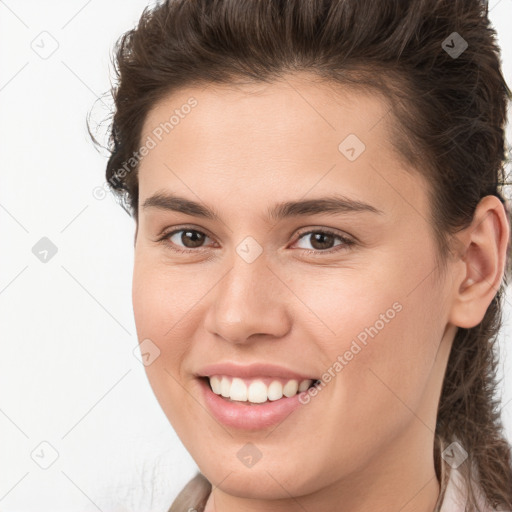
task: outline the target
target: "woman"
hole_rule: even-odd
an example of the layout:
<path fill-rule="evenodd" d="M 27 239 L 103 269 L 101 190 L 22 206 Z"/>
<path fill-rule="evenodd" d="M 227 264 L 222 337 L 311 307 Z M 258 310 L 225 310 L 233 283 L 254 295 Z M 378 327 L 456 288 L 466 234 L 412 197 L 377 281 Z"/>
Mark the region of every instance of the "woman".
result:
<path fill-rule="evenodd" d="M 500 324 L 502 294 L 508 268 L 509 212 L 500 188 L 504 181 L 504 129 L 508 89 L 500 69 L 499 51 L 482 2 L 475 0 L 427 0 L 378 2 L 373 0 L 169 0 L 144 11 L 136 29 L 127 32 L 117 44 L 115 102 L 107 180 L 136 221 L 133 305 L 139 340 L 147 356 L 146 372 L 159 404 L 201 471 L 177 497 L 170 510 L 250 511 L 475 511 L 512 509 L 512 475 L 510 446 L 503 434 L 496 392 L 496 357 L 493 346 Z"/>

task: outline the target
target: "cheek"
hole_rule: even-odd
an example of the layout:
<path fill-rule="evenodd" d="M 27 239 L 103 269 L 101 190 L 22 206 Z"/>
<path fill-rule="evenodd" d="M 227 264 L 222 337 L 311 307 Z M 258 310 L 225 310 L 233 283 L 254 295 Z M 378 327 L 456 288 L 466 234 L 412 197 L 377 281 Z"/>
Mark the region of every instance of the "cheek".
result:
<path fill-rule="evenodd" d="M 381 441 L 390 438 L 414 418 L 414 413 L 422 409 L 442 332 L 435 324 L 435 318 L 441 318 L 441 312 L 436 316 L 438 308 L 434 294 L 427 294 L 424 290 L 416 295 L 402 296 L 393 302 L 396 296 L 392 294 L 382 302 L 378 301 L 363 312 L 354 307 L 351 312 L 353 316 L 347 316 L 351 336 L 343 337 L 338 346 L 344 349 L 330 352 L 332 362 L 341 354 L 341 370 L 336 378 L 337 382 L 333 390 L 337 402 L 346 404 L 345 412 L 340 412 L 337 421 L 344 423 L 347 431 L 358 431 L 362 438 L 371 439 L 378 428 Z M 350 411 L 350 416 L 346 415 L 346 410 Z"/>
<path fill-rule="evenodd" d="M 183 339 L 179 334 L 186 328 L 190 314 L 194 315 L 197 307 L 205 292 L 205 286 L 209 285 L 203 281 L 206 276 L 193 273 L 190 269 L 167 265 L 146 254 L 141 250 L 135 259 L 132 288 L 132 301 L 137 329 L 139 336 L 149 337 L 153 336 L 160 340 Z M 184 339 L 190 339 L 186 335 Z"/>
<path fill-rule="evenodd" d="M 170 393 L 174 398 L 169 401 L 172 405 L 178 391 L 175 385 L 175 379 L 180 380 L 181 363 L 186 355 L 190 337 L 185 331 L 188 306 L 188 299 L 177 285 L 177 281 L 166 274 L 166 269 L 157 265 L 143 254 L 137 254 L 135 260 L 132 287 L 132 301 L 134 316 L 139 344 L 148 343 L 158 348 L 152 350 L 159 355 L 149 364 L 145 365 L 145 370 L 152 387 L 158 399 L 163 398 Z"/>
<path fill-rule="evenodd" d="M 157 357 L 144 367 L 149 383 L 162 410 L 181 438 L 186 435 L 186 429 L 182 428 L 183 420 L 183 403 L 187 402 L 187 397 L 183 396 L 181 363 L 186 357 L 189 347 L 187 341 L 190 337 L 183 329 L 187 322 L 180 321 L 187 318 L 185 308 L 180 305 L 187 302 L 182 293 L 177 293 L 176 280 L 165 276 L 165 269 L 142 257 L 144 255 L 137 255 L 135 261 L 132 288 L 132 301 L 137 334 L 142 353 L 144 344 L 149 342 L 156 349 Z"/>
<path fill-rule="evenodd" d="M 371 433 L 375 417 L 381 418 L 380 425 L 390 435 L 397 425 L 409 420 L 411 415 L 409 407 L 414 410 L 420 407 L 429 380 L 444 327 L 442 289 L 436 285 L 425 269 L 433 269 L 427 250 L 423 255 L 417 254 L 415 259 L 397 255 L 387 261 L 380 259 L 380 265 L 361 272 L 344 269 L 326 279 L 312 281 L 303 275 L 301 300 L 308 305 L 308 315 L 315 314 L 307 325 L 321 350 L 324 378 L 335 402 L 344 405 L 332 415 L 334 423 L 343 424 L 347 430 Z M 312 325 L 321 326 L 315 333 Z M 409 261 L 416 261 L 414 266 Z"/>

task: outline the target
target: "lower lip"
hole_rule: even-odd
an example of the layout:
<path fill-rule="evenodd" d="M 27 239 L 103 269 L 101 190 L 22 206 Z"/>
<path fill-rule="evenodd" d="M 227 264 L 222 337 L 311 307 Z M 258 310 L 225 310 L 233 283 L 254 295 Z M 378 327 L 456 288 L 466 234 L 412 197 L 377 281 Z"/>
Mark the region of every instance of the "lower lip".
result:
<path fill-rule="evenodd" d="M 252 404 L 245 402 L 230 401 L 214 393 L 211 389 L 207 380 L 200 378 L 198 380 L 202 388 L 205 401 L 209 410 L 215 418 L 225 426 L 248 430 L 256 430 L 271 427 L 282 422 L 294 411 L 303 405 L 299 400 L 300 393 L 290 397 L 284 397 L 275 401 L 270 401 L 260 404 Z"/>

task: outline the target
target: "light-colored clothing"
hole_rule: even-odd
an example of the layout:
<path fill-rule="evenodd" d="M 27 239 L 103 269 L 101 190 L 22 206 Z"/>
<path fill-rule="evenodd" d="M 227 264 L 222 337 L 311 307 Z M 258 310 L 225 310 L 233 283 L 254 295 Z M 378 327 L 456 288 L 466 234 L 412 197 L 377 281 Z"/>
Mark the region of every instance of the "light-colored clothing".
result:
<path fill-rule="evenodd" d="M 465 512 L 468 495 L 468 489 L 460 473 L 457 469 L 451 469 L 449 479 L 445 491 L 444 496 L 440 496 L 440 498 L 433 512 Z M 478 501 L 477 502 L 481 512 L 496 512 L 488 503 L 484 497 L 483 492 L 479 486 L 474 485 L 475 493 Z"/>
<path fill-rule="evenodd" d="M 189 498 L 178 507 L 176 507 L 178 499 L 169 510 L 169 512 L 182 511 L 193 510 L 199 512 L 210 512 L 212 504 L 211 495 L 211 485 L 201 473 L 198 473 L 187 485 L 183 490 L 181 496 Z M 449 478 L 444 493 L 441 493 L 435 507 L 433 512 L 466 512 L 466 507 L 468 496 L 468 490 L 462 477 L 460 472 L 455 469 L 450 469 Z M 499 512 L 499 509 L 495 509 L 490 506 L 485 499 L 482 491 L 479 487 L 475 485 L 475 491 L 478 501 L 478 505 L 481 512 Z"/>

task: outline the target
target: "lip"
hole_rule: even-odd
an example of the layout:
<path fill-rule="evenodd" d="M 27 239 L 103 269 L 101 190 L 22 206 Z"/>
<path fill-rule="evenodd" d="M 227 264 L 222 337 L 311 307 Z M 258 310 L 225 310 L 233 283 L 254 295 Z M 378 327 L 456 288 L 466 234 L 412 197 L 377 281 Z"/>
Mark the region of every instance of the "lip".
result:
<path fill-rule="evenodd" d="M 219 375 L 250 379 L 260 377 L 271 377 L 287 379 L 295 379 L 299 381 L 309 379 L 315 381 L 318 377 L 300 373 L 278 365 L 263 363 L 255 363 L 243 366 L 228 362 L 219 363 L 208 365 L 202 368 L 197 372 L 196 376 L 201 377 L 209 377 L 215 375 Z"/>
<path fill-rule="evenodd" d="M 284 397 L 278 400 L 270 402 L 270 401 L 260 404 L 252 404 L 245 402 L 230 401 L 214 393 L 211 389 L 207 378 L 199 377 L 195 380 L 197 380 L 202 390 L 203 398 L 207 408 L 216 419 L 225 426 L 245 430 L 259 430 L 271 427 L 282 422 L 302 405 L 299 399 L 301 394 L 306 392 L 299 393 L 291 397 Z M 215 369 L 212 371 L 216 372 L 219 370 Z M 251 367 L 251 372 L 255 369 Z"/>

